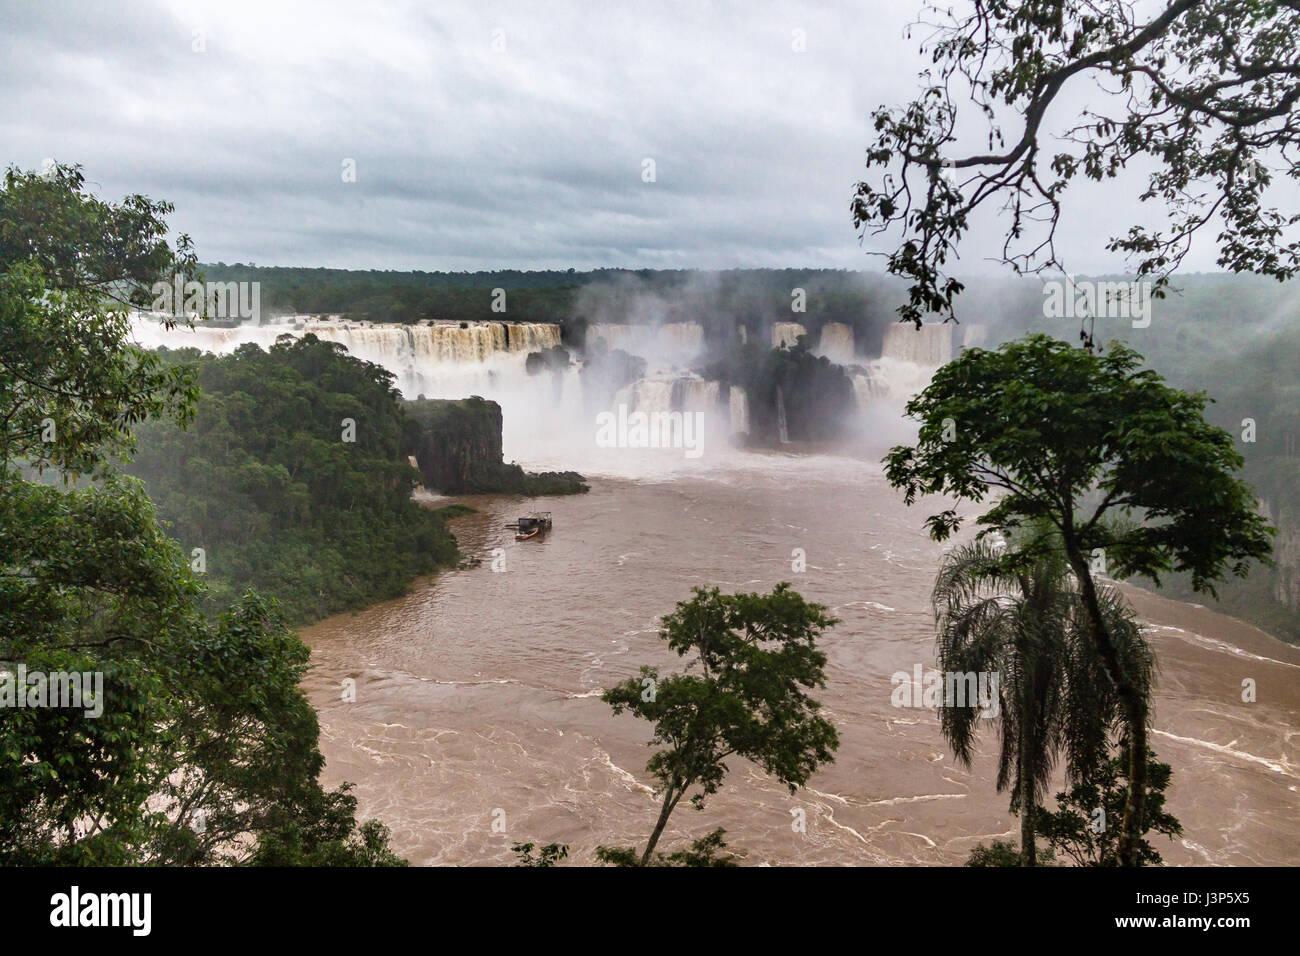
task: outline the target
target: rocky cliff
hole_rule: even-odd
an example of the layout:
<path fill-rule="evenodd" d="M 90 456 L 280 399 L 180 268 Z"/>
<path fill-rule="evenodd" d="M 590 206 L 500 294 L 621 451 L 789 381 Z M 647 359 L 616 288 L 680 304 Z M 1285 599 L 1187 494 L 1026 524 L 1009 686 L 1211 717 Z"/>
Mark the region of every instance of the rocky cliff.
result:
<path fill-rule="evenodd" d="M 535 495 L 580 493 L 589 490 L 583 477 L 573 472 L 526 473 L 517 465 L 504 464 L 502 452 L 502 409 L 497 403 L 476 396 L 459 400 L 419 400 L 403 402 L 407 420 L 403 435 L 404 452 L 415 459 L 426 486 L 444 494 L 476 494 L 505 493 Z"/>

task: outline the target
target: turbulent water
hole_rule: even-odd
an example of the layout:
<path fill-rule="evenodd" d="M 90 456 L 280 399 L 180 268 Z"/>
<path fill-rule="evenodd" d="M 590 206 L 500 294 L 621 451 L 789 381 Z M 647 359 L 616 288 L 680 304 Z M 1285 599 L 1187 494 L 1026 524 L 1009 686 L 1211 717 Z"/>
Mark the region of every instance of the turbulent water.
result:
<path fill-rule="evenodd" d="M 943 743 L 933 711 L 893 708 L 891 674 L 933 664 L 933 629 L 926 596 L 941 549 L 919 532 L 923 511 L 904 508 L 870 461 L 848 457 L 727 452 L 692 463 L 668 460 L 666 452 L 622 465 L 651 478 L 596 478 L 590 495 L 547 499 L 467 498 L 480 512 L 454 524 L 464 550 L 486 556 L 501 548 L 506 571 L 455 571 L 418 582 L 408 597 L 308 628 L 314 666 L 306 686 L 321 715 L 328 778 L 356 781 L 363 811 L 392 825 L 396 846 L 416 864 L 504 863 L 512 841 L 567 842 L 576 861 L 590 862 L 595 845 L 644 843 L 657 811 L 646 772 L 648 725 L 631 717 L 614 717 L 597 695 L 644 664 L 677 667 L 656 636 L 656 621 L 697 584 L 758 591 L 788 579 L 807 597 L 829 605 L 843 622 L 827 635 L 828 687 L 820 696 L 842 739 L 838 759 L 793 796 L 745 761 L 732 760 L 725 785 L 703 813 L 679 807 L 661 846 L 671 850 L 719 825 L 748 863 L 960 863 L 975 843 L 1016 834 L 1016 820 L 993 788 L 993 731 L 984 731 L 981 755 L 971 771 L 957 767 Z M 1176 771 L 1167 806 L 1185 825 L 1183 839 L 1156 841 L 1170 863 L 1300 863 L 1300 835 L 1295 828 L 1300 652 L 1232 619 L 1133 591 L 1162 667 L 1152 746 Z M 553 511 L 555 527 L 545 540 L 517 543 L 502 525 L 535 507 Z M 1257 704 L 1240 702 L 1241 681 L 1250 676 L 1260 688 Z M 343 679 L 356 680 L 356 702 L 339 699 Z M 807 552 L 806 571 L 791 570 L 796 547 Z M 805 811 L 806 833 L 791 828 L 797 810 Z"/>
<path fill-rule="evenodd" d="M 958 768 L 944 746 L 933 711 L 892 707 L 893 674 L 933 665 L 933 627 L 927 595 L 942 550 L 921 533 L 924 510 L 904 508 L 876 464 L 886 445 L 910 437 L 897 409 L 953 351 L 952 330 L 887 330 L 881 358 L 853 356 L 853 379 L 869 447 L 788 454 L 737 451 L 729 438 L 749 428 L 749 399 L 690 370 L 703 338 L 693 322 L 658 328 L 593 324 L 598 339 L 648 358 L 648 376 L 614 398 L 643 411 L 710 409 L 697 458 L 676 449 L 599 448 L 576 368 L 555 379 L 525 374 L 525 352 L 560 343 L 557 326 L 490 323 L 373 326 L 298 317 L 277 325 L 161 332 L 155 320 L 139 317 L 135 332 L 141 344 L 229 351 L 245 340 L 269 346 L 278 334 L 312 331 L 392 370 L 404 394 L 454 398 L 477 393 L 503 404 L 506 457 L 538 470 L 576 469 L 593 478 L 589 495 L 530 500 L 502 497 L 460 499 L 479 510 L 453 524 L 463 551 L 484 557 L 481 567 L 419 580 L 407 597 L 323 622 L 303 632 L 314 651 L 307 689 L 320 714 L 329 781 L 355 780 L 363 814 L 381 817 L 392 829 L 396 848 L 416 864 L 509 862 L 511 842 L 569 843 L 574 860 L 589 863 L 597 844 L 643 844 L 658 811 L 645 768 L 649 727 L 632 717 L 614 717 L 598 694 L 646 664 L 678 667 L 657 638 L 657 621 L 698 584 L 759 591 L 787 579 L 805 596 L 830 606 L 842 622 L 826 636 L 828 687 L 820 696 L 842 739 L 838 759 L 793 796 L 746 762 L 733 759 L 724 787 L 701 814 L 679 806 L 660 847 L 670 851 L 719 825 L 747 863 L 961 863 L 975 843 L 1017 836 L 1017 822 L 993 788 L 992 729 L 973 768 Z M 1184 838 L 1155 841 L 1170 863 L 1300 863 L 1300 833 L 1293 825 L 1297 789 L 1300 652 L 1236 620 L 1132 590 L 1161 664 L 1152 747 L 1176 771 L 1167 806 L 1184 823 Z M 504 524 L 531 510 L 552 510 L 555 528 L 543 539 L 516 543 Z M 849 362 L 853 336 L 827 325 L 818 347 Z M 802 325 L 777 323 L 772 341 L 792 344 Z M 1242 680 L 1258 686 L 1258 703 L 1241 702 Z M 962 344 L 982 343 L 985 330 L 971 325 Z M 345 679 L 355 680 L 355 702 L 342 699 Z"/>

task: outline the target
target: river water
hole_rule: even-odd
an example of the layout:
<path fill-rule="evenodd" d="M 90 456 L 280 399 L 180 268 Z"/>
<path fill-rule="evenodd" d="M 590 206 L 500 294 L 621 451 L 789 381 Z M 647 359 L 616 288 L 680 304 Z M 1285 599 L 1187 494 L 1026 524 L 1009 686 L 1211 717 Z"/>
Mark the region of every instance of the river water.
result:
<path fill-rule="evenodd" d="M 658 812 L 647 772 L 649 725 L 631 716 L 614 717 L 598 694 L 644 665 L 681 666 L 657 638 L 657 621 L 697 585 L 764 591 L 783 579 L 843 620 L 826 638 L 828 686 L 819 696 L 840 734 L 838 758 L 793 796 L 747 762 L 732 759 L 724 786 L 701 813 L 680 805 L 659 847 L 668 852 L 721 825 L 732 848 L 748 864 L 959 864 L 976 842 L 1018 837 L 1017 821 L 993 786 L 995 737 L 991 723 L 974 767 L 961 769 L 946 749 L 933 711 L 891 707 L 891 674 L 933 664 L 933 625 L 927 595 L 942 549 L 922 533 L 923 508 L 906 508 L 881 477 L 878 456 L 729 452 L 679 469 L 593 466 L 591 494 L 547 499 L 459 498 L 479 511 L 452 524 L 464 551 L 485 557 L 482 567 L 421 578 L 406 597 L 319 623 L 302 633 L 314 652 L 306 688 L 320 715 L 328 784 L 354 780 L 362 816 L 378 816 L 391 827 L 394 846 L 414 864 L 498 864 L 512 862 L 511 842 L 568 843 L 571 861 L 591 863 L 595 845 L 643 845 Z M 1152 748 L 1175 769 L 1167 805 L 1185 826 L 1181 840 L 1154 839 L 1170 864 L 1300 864 L 1300 828 L 1296 828 L 1300 652 L 1237 620 L 1130 588 L 1161 665 Z M 504 523 L 533 510 L 552 510 L 555 527 L 544 539 L 517 543 Z M 1240 701 L 1245 678 L 1256 681 L 1258 702 Z M 582 467 L 574 462 L 528 460 L 529 467 Z M 344 701 L 341 686 L 348 677 L 356 682 L 355 702 Z M 806 571 L 793 570 L 794 549 L 806 551 Z M 496 547 L 506 570 L 490 570 Z"/>

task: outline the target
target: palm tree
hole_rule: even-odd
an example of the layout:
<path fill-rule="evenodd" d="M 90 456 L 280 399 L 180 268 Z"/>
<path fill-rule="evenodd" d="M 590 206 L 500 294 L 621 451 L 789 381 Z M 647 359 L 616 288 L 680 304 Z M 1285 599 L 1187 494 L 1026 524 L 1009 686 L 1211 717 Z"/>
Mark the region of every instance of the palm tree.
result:
<path fill-rule="evenodd" d="M 937 629 L 937 665 L 942 673 L 999 673 L 1000 752 L 996 785 L 998 792 L 1011 790 L 1011 810 L 1020 814 L 1022 862 L 1035 866 L 1034 811 L 1045 794 L 1058 756 L 1064 751 L 1068 776 L 1075 781 L 1086 779 L 1105 757 L 1111 732 L 1121 730 L 1121 711 L 1114 686 L 1096 652 L 1086 614 L 1068 567 L 1050 532 L 1038 528 L 1025 530 L 1030 558 L 1017 566 L 1009 564 L 1003 549 L 982 538 L 949 552 L 942 562 L 932 593 Z M 1101 587 L 1098 594 L 1107 630 L 1145 700 L 1150 698 L 1154 661 L 1127 606 L 1115 590 Z M 960 764 L 970 767 L 981 709 L 946 701 L 940 712 L 941 729 Z"/>

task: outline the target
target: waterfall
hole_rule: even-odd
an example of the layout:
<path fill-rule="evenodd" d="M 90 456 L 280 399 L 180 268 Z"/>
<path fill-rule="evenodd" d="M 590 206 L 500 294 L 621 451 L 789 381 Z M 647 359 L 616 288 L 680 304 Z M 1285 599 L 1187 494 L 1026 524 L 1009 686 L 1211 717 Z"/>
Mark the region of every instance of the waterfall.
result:
<path fill-rule="evenodd" d="M 690 411 L 715 412 L 721 409 L 721 386 L 718 381 L 689 378 L 643 379 L 621 389 L 615 396 L 615 405 L 620 403 L 627 404 L 629 411 Z"/>
<path fill-rule="evenodd" d="M 699 355 L 704 345 L 703 327 L 696 322 L 676 322 L 659 325 L 645 324 L 598 323 L 588 325 L 587 336 L 589 349 L 595 342 L 603 342 L 610 350 L 617 349 L 649 359 L 670 358 L 680 361 L 687 361 Z"/>
<path fill-rule="evenodd" d="M 870 362 L 866 368 L 856 368 L 851 375 L 856 401 L 861 409 L 881 401 L 900 406 L 926 387 L 934 371 L 934 367 L 909 361 L 890 358 L 883 358 Z"/>
<path fill-rule="evenodd" d="M 806 328 L 801 324 L 794 322 L 775 322 L 772 327 L 772 348 L 779 348 L 785 347 L 791 348 L 796 345 L 798 337 L 806 334 Z"/>
<path fill-rule="evenodd" d="M 986 343 L 988 336 L 988 326 L 981 324 L 962 325 L 963 332 L 962 339 L 962 347 L 982 347 Z"/>
<path fill-rule="evenodd" d="M 525 369 L 526 354 L 562 344 L 559 326 L 551 323 L 455 322 L 428 320 L 409 325 L 345 320 L 337 316 L 291 316 L 268 322 L 223 328 L 204 324 L 163 329 L 161 314 L 144 313 L 132 315 L 132 338 L 142 347 L 192 348 L 224 355 L 249 342 L 268 350 L 282 334 L 298 338 L 308 333 L 344 346 L 354 357 L 380 365 L 393 375 L 397 387 L 406 398 L 460 399 L 474 394 L 501 403 L 504 414 L 505 445 L 512 455 L 519 446 L 549 446 L 558 432 L 582 418 L 581 386 L 576 367 L 552 375 L 529 376 Z"/>
<path fill-rule="evenodd" d="M 720 401 L 720 383 L 716 381 L 706 381 L 690 379 L 680 379 L 676 384 L 680 386 L 680 401 L 677 407 L 683 411 L 712 411 L 718 408 Z"/>
<path fill-rule="evenodd" d="M 614 405 L 627 404 L 629 412 L 671 412 L 673 408 L 673 381 L 640 380 L 622 389 L 615 395 Z"/>
<path fill-rule="evenodd" d="M 386 324 L 304 316 L 285 317 L 274 322 L 226 327 L 207 326 L 163 328 L 160 313 L 138 313 L 132 316 L 132 335 L 142 347 L 194 348 L 223 355 L 248 342 L 269 349 L 280 335 L 299 337 L 310 332 L 322 340 L 340 343 L 354 356 L 383 366 L 400 378 L 430 363 L 484 362 L 496 355 L 537 351 L 561 344 L 559 325 L 547 323 L 459 322 L 424 321 L 416 324 Z"/>
<path fill-rule="evenodd" d="M 945 323 L 925 324 L 919 330 L 910 324 L 895 323 L 885 328 L 882 357 L 933 367 L 937 367 L 951 361 L 953 346 L 952 325 Z"/>
<path fill-rule="evenodd" d="M 777 403 L 778 433 L 780 442 L 784 444 L 789 443 L 787 419 L 782 390 L 778 385 L 777 392 Z"/>
<path fill-rule="evenodd" d="M 683 323 L 666 323 L 659 328 L 658 342 L 668 354 L 684 357 L 694 357 L 703 350 L 703 327 L 697 323 L 681 322 Z"/>
<path fill-rule="evenodd" d="M 729 391 L 729 400 L 730 426 L 732 434 L 748 434 L 750 430 L 749 421 L 749 413 L 747 395 L 743 387 L 732 385 Z"/>
<path fill-rule="evenodd" d="M 827 357 L 830 361 L 843 365 L 853 363 L 855 354 L 854 331 L 851 326 L 841 323 L 827 323 L 821 329 L 818 354 Z"/>
<path fill-rule="evenodd" d="M 853 374 L 851 377 L 856 403 L 859 408 L 865 408 L 869 406 L 873 399 L 884 397 L 885 389 L 874 378 L 871 371 L 867 371 Z"/>

